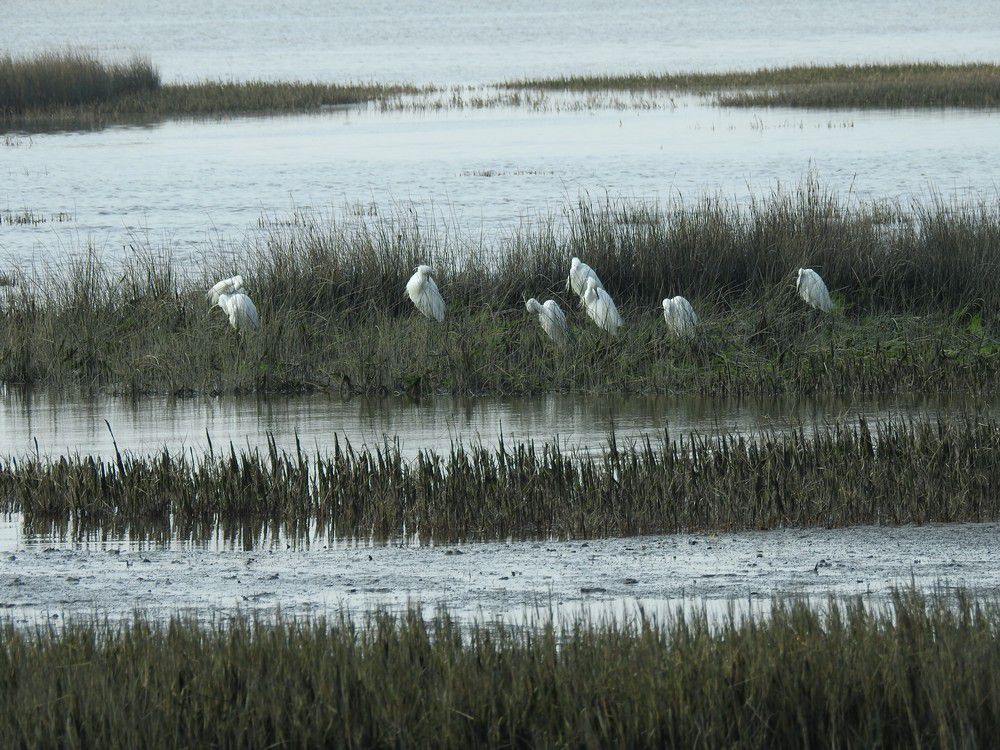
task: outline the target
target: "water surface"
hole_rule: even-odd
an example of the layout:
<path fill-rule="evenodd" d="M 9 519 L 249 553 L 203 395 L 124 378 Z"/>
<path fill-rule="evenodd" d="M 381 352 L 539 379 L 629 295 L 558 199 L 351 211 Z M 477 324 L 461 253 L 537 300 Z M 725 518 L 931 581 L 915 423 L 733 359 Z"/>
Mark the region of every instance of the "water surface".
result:
<path fill-rule="evenodd" d="M 24 53 L 80 45 L 108 55 L 147 54 L 160 66 L 166 80 L 207 78 L 479 82 L 526 75 L 641 70 L 712 70 L 818 62 L 906 60 L 994 60 L 1000 58 L 1000 15 L 993 0 L 898 0 L 825 2 L 821 0 L 696 0 L 604 2 L 579 0 L 493 2 L 453 0 L 430 3 L 396 0 L 327 2 L 323 0 L 179 0 L 169 3 L 137 3 L 115 0 L 84 4 L 73 0 L 5 0 L 0 28 L 0 52 Z"/>
<path fill-rule="evenodd" d="M 997 200 L 1000 151 L 996 147 L 997 113 L 989 111 L 847 112 L 723 109 L 696 99 L 682 99 L 676 107 L 651 110 L 545 111 L 510 109 L 385 113 L 350 110 L 314 115 L 205 121 L 173 121 L 145 127 L 115 127 L 96 132 L 37 134 L 0 145 L 0 214 L 34 213 L 43 222 L 16 226 L 0 222 L 0 260 L 23 268 L 44 267 L 87 252 L 88 245 L 115 259 L 140 246 L 170 251 L 177 262 L 197 261 L 213 248 L 259 239 L 261 214 L 282 219 L 296 211 L 366 221 L 401 215 L 419 221 L 430 231 L 492 241 L 524 221 L 556 213 L 582 196 L 691 201 L 707 194 L 741 202 L 772 193 L 779 184 L 791 190 L 810 174 L 848 201 L 865 199 L 928 200 L 936 193 L 952 199 Z"/>
<path fill-rule="evenodd" d="M 558 442 L 567 449 L 593 452 L 603 449 L 612 430 L 621 442 L 648 436 L 657 441 L 667 432 L 675 436 L 691 433 L 751 433 L 818 427 L 838 420 L 954 417 L 970 414 L 996 414 L 1000 402 L 969 402 L 963 398 L 909 396 L 859 399 L 818 398 L 727 399 L 694 397 L 548 396 L 507 400 L 436 397 L 417 402 L 401 398 L 343 400 L 327 396 L 260 399 L 216 398 L 172 399 L 149 397 L 133 402 L 116 398 L 71 399 L 6 391 L 0 399 L 0 456 L 83 454 L 113 456 L 112 433 L 121 451 L 152 453 L 162 449 L 206 451 L 210 440 L 215 447 L 265 447 L 271 437 L 281 449 L 294 450 L 298 439 L 305 450 L 331 451 L 335 439 L 350 441 L 356 447 L 377 447 L 396 440 L 406 457 L 427 448 L 446 453 L 453 442 L 496 444 L 502 434 L 506 441 Z"/>

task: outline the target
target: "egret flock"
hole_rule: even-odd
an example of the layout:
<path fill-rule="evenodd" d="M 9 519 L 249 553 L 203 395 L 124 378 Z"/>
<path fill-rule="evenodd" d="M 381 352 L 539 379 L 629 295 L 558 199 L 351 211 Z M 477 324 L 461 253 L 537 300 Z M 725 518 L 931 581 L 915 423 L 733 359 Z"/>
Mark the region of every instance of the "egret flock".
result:
<path fill-rule="evenodd" d="M 613 336 L 624 323 L 615 303 L 593 268 L 573 256 L 565 290 L 576 294 L 588 316 L 598 328 Z M 243 290 L 243 279 L 240 274 L 217 282 L 207 293 L 212 306 L 218 306 L 226 313 L 233 328 L 238 330 L 259 329 L 260 323 L 257 310 L 252 300 Z M 419 265 L 406 284 L 406 294 L 420 313 L 439 323 L 444 321 L 446 305 L 433 277 L 433 269 L 427 265 Z M 557 302 L 550 299 L 541 304 L 534 297 L 525 302 L 527 311 L 536 315 L 545 334 L 559 347 L 567 343 L 570 333 L 566 315 Z M 663 315 L 669 331 L 677 339 L 691 339 L 695 334 L 699 320 L 690 302 L 681 295 L 662 300 Z M 799 268 L 795 287 L 801 299 L 812 307 L 826 313 L 832 311 L 833 303 L 825 282 L 814 269 Z"/>

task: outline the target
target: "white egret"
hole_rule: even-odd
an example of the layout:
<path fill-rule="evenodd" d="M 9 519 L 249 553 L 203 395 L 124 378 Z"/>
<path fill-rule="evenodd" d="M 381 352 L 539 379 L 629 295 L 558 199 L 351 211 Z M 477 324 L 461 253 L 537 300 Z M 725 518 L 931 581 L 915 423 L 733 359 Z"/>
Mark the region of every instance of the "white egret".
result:
<path fill-rule="evenodd" d="M 603 284 L 594 270 L 588 265 L 580 261 L 578 257 L 573 257 L 571 263 L 571 267 L 566 285 L 566 291 L 571 291 L 577 295 L 580 299 L 581 304 L 585 304 L 583 298 L 586 291 L 587 283 L 588 279 L 593 279 L 597 288 L 603 289 Z"/>
<path fill-rule="evenodd" d="M 243 277 L 240 275 L 236 275 L 230 278 L 224 279 L 215 284 L 207 293 L 207 297 L 213 306 L 218 305 L 220 295 L 225 294 L 232 294 L 242 289 L 243 285 Z"/>
<path fill-rule="evenodd" d="M 445 303 L 432 276 L 433 270 L 429 265 L 419 265 L 409 280 L 406 285 L 406 292 L 412 302 L 423 315 L 438 322 L 443 322 L 445 315 Z"/>
<path fill-rule="evenodd" d="M 526 310 L 537 315 L 543 330 L 556 345 L 561 347 L 565 345 L 569 336 L 569 329 L 564 312 L 554 300 L 547 300 L 544 304 L 540 304 L 535 298 L 531 298 L 526 301 Z"/>
<path fill-rule="evenodd" d="M 682 296 L 676 296 L 672 298 L 667 298 L 662 301 L 663 315 L 669 329 L 676 338 L 683 339 L 693 337 L 699 320 L 689 301 Z"/>
<path fill-rule="evenodd" d="M 796 287 L 799 295 L 810 306 L 825 312 L 830 312 L 833 308 L 833 303 L 826 285 L 818 273 L 811 269 L 799 268 Z"/>
<path fill-rule="evenodd" d="M 612 298 L 603 288 L 598 286 L 594 278 L 587 278 L 583 299 L 588 315 L 598 327 L 614 336 L 624 322 Z"/>
<path fill-rule="evenodd" d="M 217 305 L 228 315 L 229 321 L 233 328 L 239 331 L 247 329 L 257 330 L 260 326 L 259 316 L 256 308 L 249 296 L 243 293 L 238 292 L 233 294 L 225 293 L 219 294 Z"/>

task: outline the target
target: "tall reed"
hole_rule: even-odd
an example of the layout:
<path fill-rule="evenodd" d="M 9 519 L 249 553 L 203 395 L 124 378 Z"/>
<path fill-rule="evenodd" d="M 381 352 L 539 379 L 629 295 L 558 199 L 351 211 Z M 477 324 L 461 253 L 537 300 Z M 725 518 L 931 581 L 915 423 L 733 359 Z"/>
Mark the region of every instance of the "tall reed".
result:
<path fill-rule="evenodd" d="M 566 625 L 460 624 L 442 612 L 427 620 L 418 612 L 266 622 L 237 617 L 204 624 L 180 615 L 163 624 L 138 617 L 123 624 L 76 621 L 61 627 L 0 627 L 0 742 L 6 747 L 455 747 L 986 747 L 1000 732 L 1000 608 L 995 600 L 964 593 L 926 595 L 901 590 L 883 607 L 834 598 L 817 604 L 776 599 L 769 614 L 749 618 L 731 615 L 715 626 L 704 612 L 615 621 L 584 618 Z"/>
<path fill-rule="evenodd" d="M 137 538 L 209 538 L 219 526 L 227 536 L 244 535 L 248 540 L 270 531 L 297 535 L 307 531 L 350 537 L 397 538 L 405 534 L 438 541 L 519 538 L 619 536 L 703 530 L 768 529 L 789 526 L 833 526 L 999 520 L 1000 503 L 994 490 L 1000 480 L 1000 424 L 990 421 L 837 424 L 810 435 L 805 432 L 671 436 L 622 447 L 613 440 L 600 456 L 576 455 L 553 445 L 454 446 L 448 454 L 423 451 L 410 463 L 393 445 L 361 451 L 337 442 L 329 455 L 279 452 L 272 442 L 267 452 L 234 449 L 203 457 L 183 454 L 119 455 L 109 461 L 94 457 L 12 458 L 0 463 L 0 511 L 21 513 L 29 531 L 84 534 L 96 529 Z"/>
<path fill-rule="evenodd" d="M 128 96 L 143 95 L 159 90 L 161 83 L 159 73 L 148 59 L 136 57 L 120 62 L 107 62 L 87 53 L 76 51 L 42 53 L 32 57 L 16 58 L 10 55 L 0 55 L 0 115 L 7 116 L 21 115 L 33 109 L 47 109 L 93 105 Z"/>

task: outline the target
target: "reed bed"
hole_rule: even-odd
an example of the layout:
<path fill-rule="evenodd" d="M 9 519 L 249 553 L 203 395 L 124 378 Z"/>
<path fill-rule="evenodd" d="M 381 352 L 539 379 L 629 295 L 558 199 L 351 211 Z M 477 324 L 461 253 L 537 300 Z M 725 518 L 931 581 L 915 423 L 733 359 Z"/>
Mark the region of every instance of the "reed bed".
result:
<path fill-rule="evenodd" d="M 55 53 L 44 53 L 33 57 L 15 58 L 10 55 L 0 55 L 0 113 L 5 118 L 22 116 L 31 111 L 95 105 L 128 97 L 154 93 L 161 88 L 160 74 L 149 60 L 138 57 L 119 62 L 107 62 L 82 52 L 68 51 Z"/>
<path fill-rule="evenodd" d="M 689 92 L 713 97 L 722 106 L 779 106 L 825 108 L 996 107 L 1000 102 L 1000 64 L 984 62 L 959 64 L 917 63 L 845 65 L 811 65 L 713 73 L 637 73 L 570 76 L 504 81 L 484 87 L 415 86 L 407 83 L 358 82 L 338 84 L 296 81 L 203 81 L 185 84 L 163 83 L 155 66 L 143 57 L 117 62 L 102 60 L 86 52 L 71 50 L 21 58 L 0 57 L 0 127 L 27 131 L 72 127 L 99 127 L 109 123 L 154 121 L 169 117 L 217 117 L 230 115 L 317 111 L 333 106 L 370 105 L 381 111 L 524 106 L 531 109 L 632 109 L 664 106 L 664 100 L 646 94 Z M 547 93 L 559 91 L 578 96 L 568 101 L 550 101 Z M 626 98 L 607 95 L 627 92 Z"/>
<path fill-rule="evenodd" d="M 994 282 L 1000 263 L 1000 205 L 929 203 L 907 207 L 845 201 L 809 181 L 796 190 L 776 192 L 745 207 L 717 198 L 660 204 L 614 201 L 569 205 L 561 216 L 526 219 L 517 229 L 484 236 L 426 226 L 412 215 L 266 218 L 246 244 L 218 249 L 182 271 L 169 257 L 144 250 L 115 263 L 92 254 L 69 265 L 18 275 L 0 297 L 0 382 L 27 386 L 96 389 L 122 394 L 257 393 L 330 390 L 346 395 L 399 393 L 520 394 L 548 391 L 742 394 L 991 391 L 1000 369 Z M 613 341 L 595 328 L 563 286 L 572 255 L 593 265 L 623 312 L 627 324 Z M 240 272 L 264 322 L 256 335 L 234 335 L 219 310 L 210 311 L 203 292 L 214 281 Z M 438 326 L 420 317 L 402 291 L 407 279 L 420 262 L 429 262 L 448 305 L 446 323 Z M 555 298 L 569 315 L 575 341 L 563 350 L 551 346 L 524 307 L 524 297 Z M 703 323 L 694 343 L 671 342 L 662 319 L 659 300 L 679 293 L 690 298 Z M 797 298 L 793 282 L 798 266 L 817 267 L 840 305 L 834 316 L 819 316 Z"/>
<path fill-rule="evenodd" d="M 993 63 L 948 64 L 926 62 L 916 63 L 841 65 L 812 65 L 712 73 L 641 73 L 573 76 L 517 80 L 503 83 L 499 87 L 517 90 L 587 92 L 617 91 L 638 92 L 691 92 L 715 96 L 723 106 L 776 106 L 822 108 L 890 108 L 995 107 L 1000 105 L 1000 65 Z"/>
<path fill-rule="evenodd" d="M 967 521 L 976 522 L 1000 520 L 1000 501 L 994 492 L 1000 477 L 1000 422 L 969 420 L 954 422 L 838 423 L 808 435 L 804 432 L 670 436 L 625 447 L 612 440 L 601 456 L 578 455 L 553 445 L 454 446 L 448 454 L 423 451 L 412 461 L 404 460 L 394 445 L 360 451 L 337 442 L 331 453 L 312 456 L 297 452 L 235 450 L 204 456 L 177 454 L 143 455 L 119 454 L 108 460 L 95 457 L 13 458 L 0 462 L 0 510 L 22 513 L 26 529 L 33 532 L 82 535 L 94 530 L 137 538 L 208 538 L 220 528 L 227 537 L 255 538 L 273 532 L 387 540 L 404 536 L 439 542 L 506 539 L 581 538 L 684 532 Z"/>
<path fill-rule="evenodd" d="M 714 625 L 705 612 L 619 621 L 582 618 L 565 626 L 492 623 L 463 625 L 442 612 L 425 619 L 420 612 L 265 622 L 239 617 L 204 624 L 180 615 L 163 624 L 137 617 L 124 624 L 80 620 L 61 627 L 0 628 L 0 741 L 6 747 L 263 747 L 286 746 L 389 747 L 861 747 L 989 747 L 1000 728 L 1000 608 L 995 600 L 958 593 L 924 595 L 900 590 L 887 604 L 871 606 L 858 599 L 774 600 L 769 615 L 730 616 Z"/>
<path fill-rule="evenodd" d="M 97 126 L 110 122 L 158 119 L 170 116 L 213 116 L 310 111 L 331 107 L 381 101 L 385 107 L 403 94 L 416 94 L 423 89 L 405 84 L 289 82 L 247 81 L 206 81 L 186 84 L 162 83 L 157 69 L 147 59 L 137 58 L 123 62 L 108 62 L 83 52 L 69 51 L 24 58 L 0 57 L 0 125 L 22 129 Z"/>

